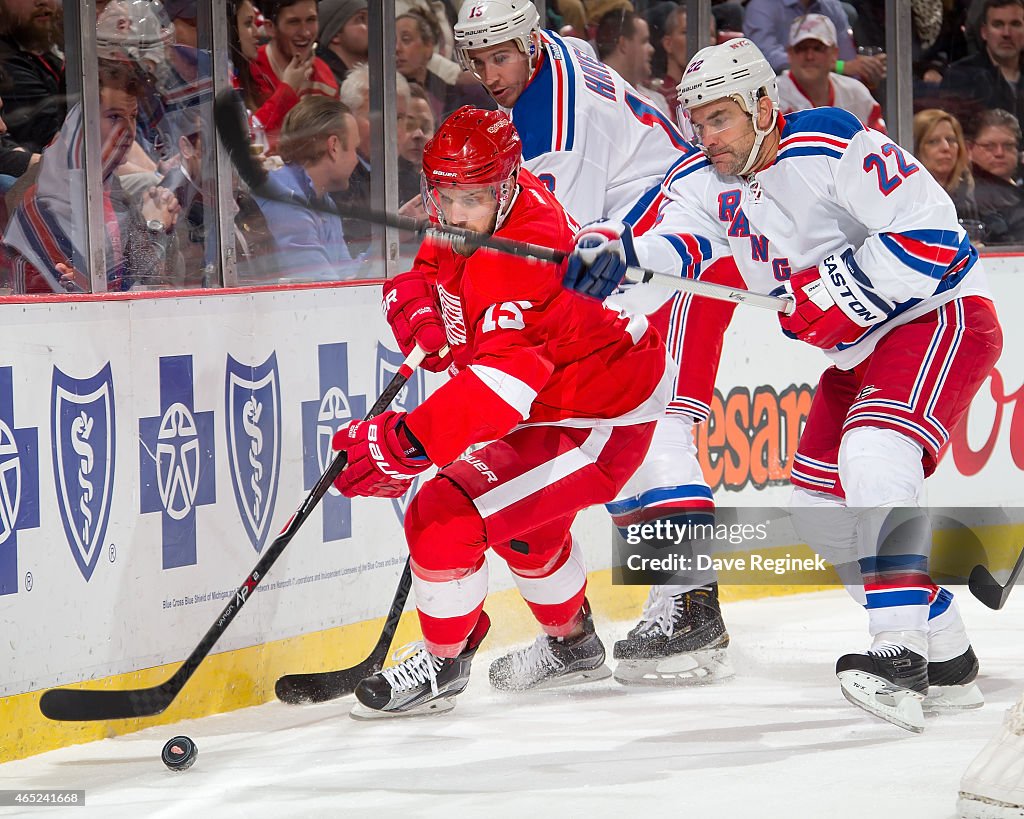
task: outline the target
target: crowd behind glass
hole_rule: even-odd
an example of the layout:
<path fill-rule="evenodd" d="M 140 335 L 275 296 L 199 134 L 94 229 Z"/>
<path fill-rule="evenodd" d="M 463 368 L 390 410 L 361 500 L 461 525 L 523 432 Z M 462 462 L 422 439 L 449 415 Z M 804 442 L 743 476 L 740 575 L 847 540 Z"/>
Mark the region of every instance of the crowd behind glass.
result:
<path fill-rule="evenodd" d="M 385 275 L 382 234 L 368 222 L 330 214 L 332 202 L 365 211 L 371 204 L 373 118 L 371 58 L 395 71 L 394 123 L 383 123 L 394 135 L 398 211 L 423 218 L 418 171 L 424 146 L 444 117 L 463 104 L 495 108 L 483 85 L 453 57 L 453 32 L 461 0 L 395 0 L 394 57 L 371 38 L 367 0 L 102 0 L 82 6 L 96 15 L 94 54 L 78 10 L 70 27 L 60 0 L 0 0 L 0 295 L 92 292 L 104 282 L 108 291 L 218 287 L 224 284 L 220 236 L 230 249 L 240 286 L 376 278 Z M 913 152 L 949 192 L 973 241 L 987 247 L 1024 243 L 1020 117 L 1024 115 L 1024 79 L 1019 68 L 1024 41 L 1024 0 L 915 0 L 911 7 L 914 84 Z M 745 35 L 757 43 L 779 74 L 783 113 L 826 103 L 848 108 L 868 126 L 885 130 L 885 4 L 871 0 L 748 0 L 713 3 L 709 38 L 718 42 Z M 546 0 L 547 27 L 581 41 L 670 117 L 676 112 L 675 87 L 688 61 L 686 2 L 638 0 Z M 245 107 L 253 154 L 269 172 L 272 196 L 254 196 L 229 169 L 216 164 L 211 112 L 219 64 Z M 99 80 L 94 85 L 67 73 L 65 55 L 75 47 Z M 88 207 L 99 213 L 101 254 L 83 217 Z M 99 118 L 99 143 L 90 153 L 86 136 L 92 112 Z M 402 237 L 401 259 L 415 255 L 415 237 Z M 207 25 L 210 14 L 225 14 L 223 25 Z M 230 207 L 218 228 L 218 201 Z M 212 59 L 218 49 L 229 55 L 227 62 Z"/>

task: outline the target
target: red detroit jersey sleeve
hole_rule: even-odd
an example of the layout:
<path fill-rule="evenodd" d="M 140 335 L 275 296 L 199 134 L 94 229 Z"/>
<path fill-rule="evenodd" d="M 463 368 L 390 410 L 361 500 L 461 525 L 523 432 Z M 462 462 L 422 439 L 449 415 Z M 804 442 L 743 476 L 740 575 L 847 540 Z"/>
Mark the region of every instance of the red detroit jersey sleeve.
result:
<path fill-rule="evenodd" d="M 457 374 L 408 416 L 407 424 L 435 464 L 449 464 L 472 444 L 498 439 L 521 423 L 568 423 L 583 426 L 614 420 L 639 407 L 654 391 L 664 373 L 665 351 L 660 338 L 643 317 L 626 316 L 562 287 L 563 266 L 480 248 L 467 258 L 455 253 L 448 245 L 427 240 L 413 267 L 436 285 Z M 519 175 L 519 193 L 504 224 L 494 234 L 499 237 L 571 251 L 573 233 L 563 209 L 542 184 L 525 169 Z"/>

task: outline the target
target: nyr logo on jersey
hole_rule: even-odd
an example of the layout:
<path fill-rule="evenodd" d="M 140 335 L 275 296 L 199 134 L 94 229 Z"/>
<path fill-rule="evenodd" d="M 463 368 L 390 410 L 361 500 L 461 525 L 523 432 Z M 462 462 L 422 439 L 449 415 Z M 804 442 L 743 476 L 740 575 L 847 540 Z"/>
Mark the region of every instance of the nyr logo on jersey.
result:
<path fill-rule="evenodd" d="M 16 592 L 18 587 L 17 536 L 20 530 L 39 527 L 39 488 L 38 433 L 37 428 L 17 428 L 15 423 L 12 367 L 2 367 L 0 371 L 0 596 Z"/>
<path fill-rule="evenodd" d="M 80 380 L 67 375 L 55 367 L 53 371 L 51 393 L 51 429 L 54 476 L 60 515 L 71 551 L 86 581 L 90 580 L 98 561 L 109 517 L 114 477 L 115 453 L 115 403 L 111 368 L 109 363 L 93 377 Z"/>
<path fill-rule="evenodd" d="M 280 381 L 275 352 L 266 361 L 256 366 L 243 365 L 228 355 L 226 370 L 226 415 L 227 445 L 233 489 L 243 525 L 255 550 L 259 553 L 265 543 L 276 503 L 281 455 L 281 406 Z"/>
<path fill-rule="evenodd" d="M 216 502 L 214 435 L 214 411 L 195 412 L 193 396 L 193 365 L 191 356 L 172 356 L 159 358 L 160 415 L 139 419 L 140 493 L 140 513 L 162 513 L 162 564 L 164 569 L 196 564 L 197 560 L 196 507 Z"/>
<path fill-rule="evenodd" d="M 425 397 L 425 378 L 423 369 L 417 369 L 409 379 L 392 402 L 391 409 L 404 412 L 408 412 L 417 407 Z M 382 393 L 397 373 L 404 360 L 402 354 L 391 350 L 378 342 L 378 358 L 376 391 L 378 395 Z M 400 521 L 403 521 L 409 502 L 418 490 L 422 476 L 418 476 L 413 482 L 408 492 L 400 498 L 392 499 L 393 507 Z"/>
<path fill-rule="evenodd" d="M 334 435 L 351 420 L 363 418 L 366 412 L 366 399 L 364 395 L 352 395 L 350 391 L 346 343 L 321 344 L 318 349 L 319 395 L 315 400 L 301 402 L 303 462 L 304 488 L 309 491 L 327 470 L 336 455 L 331 445 Z M 321 504 L 323 512 L 323 541 L 328 542 L 350 538 L 352 533 L 351 514 L 351 500 L 342 496 L 332 484 Z"/>

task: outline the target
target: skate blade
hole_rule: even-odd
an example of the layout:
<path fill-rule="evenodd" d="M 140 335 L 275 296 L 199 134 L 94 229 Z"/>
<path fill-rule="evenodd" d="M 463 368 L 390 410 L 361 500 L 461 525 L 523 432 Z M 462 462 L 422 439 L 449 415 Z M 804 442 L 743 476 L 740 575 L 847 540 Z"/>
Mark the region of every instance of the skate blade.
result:
<path fill-rule="evenodd" d="M 984 698 L 976 683 L 970 683 L 966 685 L 942 686 L 930 686 L 929 691 L 922 704 L 923 710 L 927 713 L 935 713 L 952 712 L 979 708 L 984 705 Z"/>
<path fill-rule="evenodd" d="M 517 693 L 548 690 L 562 687 L 600 681 L 609 677 L 613 674 L 606 664 L 593 669 L 586 669 L 547 679 L 530 688 L 522 689 L 497 689 L 513 693 Z"/>
<path fill-rule="evenodd" d="M 842 692 L 848 701 L 868 712 L 902 728 L 917 733 L 924 731 L 924 716 L 922 706 L 924 694 L 908 689 L 898 688 L 882 678 L 860 671 L 850 671 L 838 672 Z"/>
<path fill-rule="evenodd" d="M 735 671 L 729 662 L 724 649 L 693 652 L 648 660 L 619 660 L 614 673 L 615 680 L 624 685 L 681 686 L 704 685 L 724 680 L 735 675 Z"/>
<path fill-rule="evenodd" d="M 349 713 L 350 718 L 360 721 L 370 721 L 386 719 L 433 716 L 449 712 L 454 709 L 456 703 L 454 697 L 446 697 L 433 700 L 411 709 L 399 711 L 388 711 L 372 709 L 357 701 L 353 706 Z"/>
<path fill-rule="evenodd" d="M 994 800 L 961 791 L 957 803 L 957 816 L 961 819 L 1024 819 L 1024 805 L 1015 805 Z"/>

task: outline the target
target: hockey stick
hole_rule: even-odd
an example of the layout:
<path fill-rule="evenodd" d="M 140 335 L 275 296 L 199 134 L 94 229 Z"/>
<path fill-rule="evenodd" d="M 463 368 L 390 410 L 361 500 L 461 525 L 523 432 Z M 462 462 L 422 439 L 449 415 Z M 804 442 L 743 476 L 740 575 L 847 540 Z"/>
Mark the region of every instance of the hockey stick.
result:
<path fill-rule="evenodd" d="M 976 598 L 989 608 L 997 610 L 1003 607 L 1024 567 L 1024 550 L 1022 550 L 1004 586 L 999 584 L 986 566 L 980 564 L 975 566 L 971 572 L 968 582 L 969 588 Z"/>
<path fill-rule="evenodd" d="M 470 247 L 491 249 L 512 255 L 560 264 L 570 254 L 540 245 L 504 239 L 484 233 L 386 212 L 335 203 L 331 206 L 308 202 L 269 180 L 267 172 L 251 151 L 244 111 L 236 93 L 228 90 L 214 100 L 214 117 L 217 131 L 239 176 L 255 195 L 270 200 L 279 201 L 346 218 L 352 218 L 411 232 L 421 239 L 430 236 L 446 241 L 457 240 Z M 677 290 L 709 298 L 751 305 L 790 315 L 795 305 L 791 299 L 753 292 L 631 266 L 627 271 L 627 279 L 634 283 L 654 283 Z"/>
<path fill-rule="evenodd" d="M 108 720 L 154 716 L 163 712 L 173 701 L 216 643 L 346 465 L 348 454 L 339 452 L 288 522 L 196 647 L 168 680 L 150 688 L 122 690 L 51 689 L 42 694 L 39 705 L 42 714 L 52 720 L 75 721 Z M 365 417 L 369 419 L 385 411 L 425 357 L 424 351 L 417 346 L 409 355 Z"/>
<path fill-rule="evenodd" d="M 352 693 L 361 680 L 381 670 L 385 661 L 405 606 L 412 583 L 411 565 L 408 557 L 386 619 L 385 624 L 376 644 L 366 659 L 349 668 L 331 671 L 289 674 L 278 678 L 274 691 L 280 701 L 291 704 L 318 703 L 328 701 Z"/>

